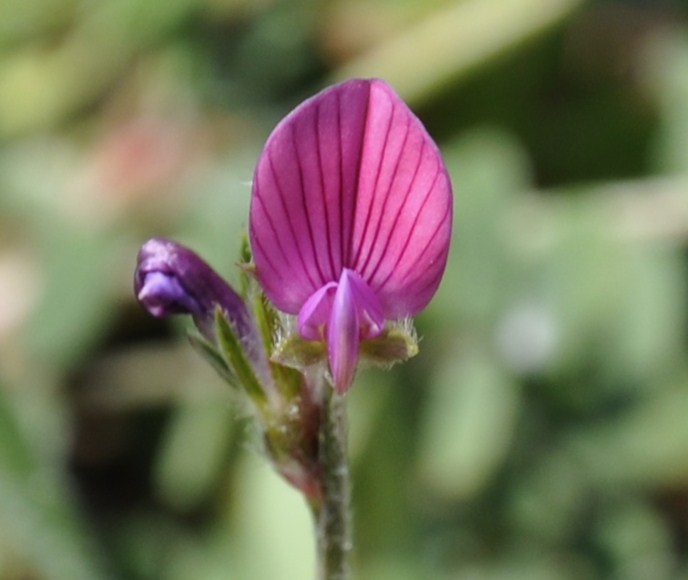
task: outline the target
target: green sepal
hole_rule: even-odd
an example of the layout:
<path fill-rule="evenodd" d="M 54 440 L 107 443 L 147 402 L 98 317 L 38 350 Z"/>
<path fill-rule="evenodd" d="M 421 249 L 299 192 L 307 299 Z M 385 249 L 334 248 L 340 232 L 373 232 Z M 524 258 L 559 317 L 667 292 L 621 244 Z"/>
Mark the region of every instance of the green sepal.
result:
<path fill-rule="evenodd" d="M 279 316 L 274 308 L 268 301 L 264 294 L 257 290 L 252 297 L 251 304 L 252 304 L 256 322 L 264 345 L 265 351 L 269 353 L 272 351 L 275 338 L 280 327 Z"/>
<path fill-rule="evenodd" d="M 243 264 L 249 264 L 252 259 L 252 254 L 249 240 L 247 232 L 244 230 L 242 234 L 240 249 L 240 262 Z"/>
<path fill-rule="evenodd" d="M 412 328 L 409 328 L 403 324 L 392 324 L 386 328 L 381 335 L 373 339 L 362 341 L 361 346 L 361 360 L 380 366 L 388 367 L 398 362 L 406 360 L 418 354 L 419 350 L 418 345 L 418 340 Z"/>
<path fill-rule="evenodd" d="M 280 342 L 275 348 L 272 355 L 271 360 L 286 367 L 302 370 L 326 360 L 327 352 L 325 342 L 308 340 L 304 339 L 297 335 L 293 334 Z"/>
<path fill-rule="evenodd" d="M 325 361 L 326 352 L 324 343 L 306 340 L 294 334 L 281 341 L 271 349 L 272 353 L 270 360 L 272 371 L 277 383 L 287 388 L 289 394 L 296 395 L 301 388 L 303 373 L 307 368 Z"/>
<path fill-rule="evenodd" d="M 225 359 L 216 348 L 198 332 L 190 330 L 186 335 L 191 345 L 215 370 L 224 380 L 234 388 L 238 388 L 238 380 L 236 375 L 232 370 Z"/>
<path fill-rule="evenodd" d="M 232 325 L 227 319 L 220 307 L 215 310 L 215 326 L 218 345 L 225 361 L 235 374 L 239 383 L 250 397 L 260 406 L 267 402 L 267 396 L 258 378 Z"/>
<path fill-rule="evenodd" d="M 255 266 L 251 263 L 252 255 L 249 241 L 247 233 L 244 231 L 242 236 L 239 254 L 239 261 L 237 265 L 240 271 L 240 294 L 245 299 L 248 295 L 255 269 Z"/>

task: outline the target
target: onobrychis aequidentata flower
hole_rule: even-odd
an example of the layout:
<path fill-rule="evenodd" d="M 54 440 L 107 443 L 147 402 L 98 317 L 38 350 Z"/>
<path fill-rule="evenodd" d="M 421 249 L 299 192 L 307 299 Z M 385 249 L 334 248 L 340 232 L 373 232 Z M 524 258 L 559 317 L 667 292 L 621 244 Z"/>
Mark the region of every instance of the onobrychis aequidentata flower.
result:
<path fill-rule="evenodd" d="M 417 314 L 428 304 L 439 284 L 446 262 L 452 225 L 452 194 L 449 176 L 438 149 L 418 118 L 383 80 L 351 80 L 329 88 L 302 103 L 278 124 L 264 147 L 254 175 L 249 232 L 257 278 L 265 294 L 277 309 L 298 316 L 298 330 L 304 339 L 326 342 L 329 366 L 335 388 L 344 393 L 352 383 L 359 358 L 360 342 L 380 336 L 387 321 L 397 321 Z"/>

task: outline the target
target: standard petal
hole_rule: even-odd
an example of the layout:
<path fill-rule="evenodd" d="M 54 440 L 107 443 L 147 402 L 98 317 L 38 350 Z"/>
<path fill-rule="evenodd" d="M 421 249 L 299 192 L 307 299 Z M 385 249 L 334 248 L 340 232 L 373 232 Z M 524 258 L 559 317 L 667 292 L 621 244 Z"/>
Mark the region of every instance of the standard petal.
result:
<path fill-rule="evenodd" d="M 450 180 L 438 149 L 420 121 L 385 82 L 372 80 L 358 190 L 356 213 L 351 246 L 354 250 L 352 262 L 348 266 L 359 273 L 382 302 L 386 318 L 393 319 L 415 314 L 425 307 L 435 292 L 445 267 L 451 232 L 452 210 L 452 194 Z"/>
<path fill-rule="evenodd" d="M 309 99 L 287 116 L 270 136 L 256 168 L 251 209 L 250 233 L 258 277 L 269 299 L 281 310 L 296 314 L 316 291 L 329 282 L 336 282 L 345 267 L 357 272 L 381 301 L 385 318 L 394 319 L 415 314 L 425 307 L 436 290 L 445 267 L 451 231 L 452 197 L 450 180 L 438 149 L 418 118 L 383 80 L 353 80 L 334 86 Z"/>
<path fill-rule="evenodd" d="M 337 281 L 342 269 L 347 263 L 356 205 L 357 188 L 371 81 L 354 80 L 329 88 L 301 104 L 278 125 L 269 138 L 258 162 L 254 178 L 250 222 L 250 236 L 257 273 L 264 291 L 278 309 L 295 314 L 312 294 L 327 283 Z"/>

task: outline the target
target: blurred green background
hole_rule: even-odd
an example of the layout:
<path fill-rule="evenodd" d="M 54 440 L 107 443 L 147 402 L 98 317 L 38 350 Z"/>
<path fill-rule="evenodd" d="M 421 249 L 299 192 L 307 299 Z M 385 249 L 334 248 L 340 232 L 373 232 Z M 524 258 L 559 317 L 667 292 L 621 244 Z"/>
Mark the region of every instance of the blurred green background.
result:
<path fill-rule="evenodd" d="M 231 280 L 247 213 L 252 169 L 269 130 L 300 100 L 330 83 L 353 76 L 383 76 L 408 101 L 440 143 L 455 184 L 455 234 L 445 281 L 431 306 L 416 322 L 423 339 L 419 357 L 389 372 L 363 371 L 350 397 L 357 580 L 688 579 L 688 343 L 686 334 L 688 221 L 688 9 L 679 1 L 485 0 L 0 0 L 0 580 L 299 580 L 313 577 L 312 536 L 306 505 L 264 462 L 244 410 L 235 405 L 224 386 L 185 343 L 185 321 L 153 321 L 134 301 L 131 289 L 136 250 L 148 237 L 165 235 L 194 247 Z"/>

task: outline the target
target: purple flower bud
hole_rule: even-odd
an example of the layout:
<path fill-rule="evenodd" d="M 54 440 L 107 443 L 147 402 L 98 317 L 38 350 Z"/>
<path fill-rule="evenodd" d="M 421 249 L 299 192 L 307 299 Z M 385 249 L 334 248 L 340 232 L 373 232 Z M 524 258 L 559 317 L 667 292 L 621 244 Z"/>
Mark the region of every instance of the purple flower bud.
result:
<path fill-rule="evenodd" d="M 140 302 L 154 317 L 163 318 L 172 314 L 199 314 L 203 311 L 196 301 L 181 285 L 175 276 L 166 273 L 153 271 L 147 274 L 143 281 L 143 285 L 137 295 Z"/>
<path fill-rule="evenodd" d="M 247 337 L 253 332 L 253 326 L 244 301 L 212 268 L 191 250 L 177 243 L 167 240 L 154 238 L 145 243 L 139 251 L 135 279 L 135 292 L 139 301 L 152 315 L 160 318 L 176 314 L 187 314 L 192 315 L 199 329 L 209 340 L 214 341 L 214 318 L 216 306 L 221 307 L 234 325 L 239 336 Z"/>
<path fill-rule="evenodd" d="M 449 177 L 437 147 L 417 117 L 385 82 L 376 80 L 352 80 L 330 88 L 307 100 L 280 122 L 267 141 L 255 171 L 250 220 L 250 238 L 258 278 L 266 294 L 279 310 L 299 315 L 299 331 L 305 339 L 327 341 L 329 363 L 337 391 L 344 392 L 350 387 L 358 363 L 360 341 L 377 337 L 382 331 L 385 320 L 396 320 L 415 315 L 427 305 L 437 289 L 446 264 L 452 224 L 452 195 Z"/>

